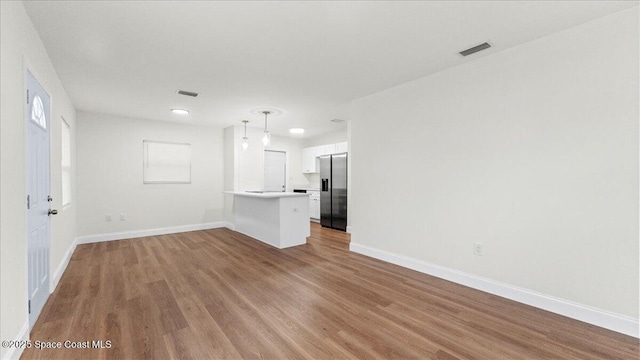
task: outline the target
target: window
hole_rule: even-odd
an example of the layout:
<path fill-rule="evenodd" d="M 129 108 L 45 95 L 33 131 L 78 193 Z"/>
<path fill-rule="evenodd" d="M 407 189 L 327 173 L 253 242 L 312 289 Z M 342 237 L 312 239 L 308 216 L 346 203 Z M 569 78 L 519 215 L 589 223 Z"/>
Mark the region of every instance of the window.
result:
<path fill-rule="evenodd" d="M 190 144 L 143 140 L 143 184 L 164 183 L 172 183 L 187 184 L 191 183 L 191 148 Z"/>
<path fill-rule="evenodd" d="M 62 203 L 63 207 L 71 204 L 71 133 L 69 124 L 62 117 L 61 122 L 61 156 L 62 190 Z"/>
<path fill-rule="evenodd" d="M 44 129 L 48 128 L 47 127 L 45 112 L 44 106 L 41 98 L 36 94 L 32 102 L 31 113 L 31 120 L 40 126 Z"/>

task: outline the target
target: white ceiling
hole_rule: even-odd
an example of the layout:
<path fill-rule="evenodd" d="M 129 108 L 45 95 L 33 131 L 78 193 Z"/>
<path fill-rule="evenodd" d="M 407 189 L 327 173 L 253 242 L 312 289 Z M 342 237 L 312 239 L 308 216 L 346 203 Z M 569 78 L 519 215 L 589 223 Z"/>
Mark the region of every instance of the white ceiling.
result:
<path fill-rule="evenodd" d="M 251 114 L 253 108 L 276 107 L 285 113 L 268 121 L 271 132 L 285 134 L 290 127 L 305 127 L 307 137 L 345 127 L 329 121 L 335 118 L 349 119 L 348 106 L 350 101 L 576 25 L 633 6 L 638 2 L 586 1 L 483 1 L 379 2 L 357 1 L 311 2 L 116 1 L 27 1 L 25 6 L 46 47 L 60 78 L 78 110 L 143 118 L 220 126 L 239 125 L 242 118 L 251 120 L 250 126 L 263 127 L 263 117 Z M 465 59 L 456 52 L 489 40 L 494 47 Z M 188 108 L 192 113 L 186 117 L 171 114 L 170 108 Z M 178 89 L 200 92 L 196 99 L 175 94 Z M 388 119 L 391 124 L 402 119 Z"/>

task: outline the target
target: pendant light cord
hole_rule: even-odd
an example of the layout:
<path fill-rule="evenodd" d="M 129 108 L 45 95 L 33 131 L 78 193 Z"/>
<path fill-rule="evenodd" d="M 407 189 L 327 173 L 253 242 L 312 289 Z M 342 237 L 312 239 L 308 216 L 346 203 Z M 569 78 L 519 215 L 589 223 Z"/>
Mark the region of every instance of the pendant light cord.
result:
<path fill-rule="evenodd" d="M 268 111 L 263 111 L 263 112 L 265 116 L 265 130 L 264 130 L 266 133 L 267 129 L 267 117 L 270 112 Z"/>

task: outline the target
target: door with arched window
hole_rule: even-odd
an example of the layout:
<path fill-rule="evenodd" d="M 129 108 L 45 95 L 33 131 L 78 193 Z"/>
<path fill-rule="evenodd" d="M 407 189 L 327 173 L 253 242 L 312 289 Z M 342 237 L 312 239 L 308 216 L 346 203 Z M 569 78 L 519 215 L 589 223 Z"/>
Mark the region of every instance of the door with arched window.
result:
<path fill-rule="evenodd" d="M 51 122 L 50 115 L 50 97 L 31 73 L 27 70 L 27 101 L 25 114 L 26 118 L 27 140 L 27 207 L 28 217 L 27 221 L 28 261 L 29 320 L 30 328 L 34 325 L 49 295 L 49 266 L 50 232 L 50 182 L 49 135 Z"/>

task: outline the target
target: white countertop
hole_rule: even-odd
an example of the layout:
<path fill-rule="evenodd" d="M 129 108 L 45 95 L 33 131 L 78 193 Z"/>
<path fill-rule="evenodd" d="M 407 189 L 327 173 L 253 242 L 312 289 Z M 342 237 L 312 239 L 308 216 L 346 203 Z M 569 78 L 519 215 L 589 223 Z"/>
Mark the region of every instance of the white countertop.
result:
<path fill-rule="evenodd" d="M 237 196 L 241 196 L 259 198 L 271 198 L 294 197 L 307 197 L 311 195 L 306 193 L 282 192 L 270 192 L 258 193 L 242 191 L 224 191 L 225 194 L 231 194 Z"/>

